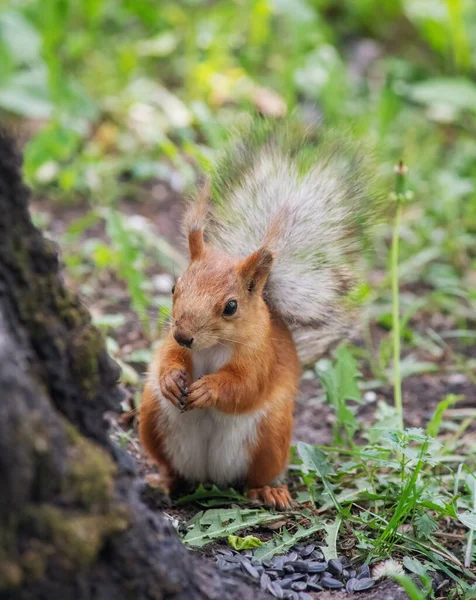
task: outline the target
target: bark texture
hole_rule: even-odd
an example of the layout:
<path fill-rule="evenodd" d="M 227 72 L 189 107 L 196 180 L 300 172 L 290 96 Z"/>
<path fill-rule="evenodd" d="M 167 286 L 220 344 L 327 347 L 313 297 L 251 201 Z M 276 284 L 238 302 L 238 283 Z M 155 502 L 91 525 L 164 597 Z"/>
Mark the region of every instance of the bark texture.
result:
<path fill-rule="evenodd" d="M 65 287 L 60 277 L 57 250 L 33 225 L 28 210 L 28 190 L 21 181 L 19 158 L 7 138 L 0 134 L 0 600 L 46 599 L 51 600 L 114 599 L 225 599 L 263 597 L 243 579 L 216 570 L 213 564 L 199 558 L 185 549 L 164 517 L 151 511 L 140 501 L 134 461 L 110 441 L 103 413 L 118 408 L 121 395 L 117 382 L 120 371 L 105 350 L 101 336 L 91 322 L 89 312 Z"/>

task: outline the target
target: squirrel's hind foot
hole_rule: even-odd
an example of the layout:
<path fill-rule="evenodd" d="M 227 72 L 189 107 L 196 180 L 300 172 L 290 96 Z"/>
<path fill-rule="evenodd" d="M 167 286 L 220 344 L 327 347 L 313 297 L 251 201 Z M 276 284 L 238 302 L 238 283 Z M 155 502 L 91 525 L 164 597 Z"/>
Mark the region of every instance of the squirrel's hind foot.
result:
<path fill-rule="evenodd" d="M 288 490 L 287 486 L 269 487 L 271 486 L 264 486 L 262 487 L 248 490 L 247 495 L 254 503 L 261 504 L 271 508 L 276 508 L 280 510 L 286 510 L 292 508 L 294 503 Z"/>

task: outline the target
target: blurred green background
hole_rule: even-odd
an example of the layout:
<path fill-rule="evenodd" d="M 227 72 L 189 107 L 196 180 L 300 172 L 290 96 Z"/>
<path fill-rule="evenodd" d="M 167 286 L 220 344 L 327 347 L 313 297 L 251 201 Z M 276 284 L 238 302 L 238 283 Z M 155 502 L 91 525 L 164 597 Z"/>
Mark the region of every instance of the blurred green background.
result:
<path fill-rule="evenodd" d="M 120 202 L 151 202 L 150 184 L 160 180 L 177 200 L 192 190 L 198 174 L 223 145 L 230 129 L 254 110 L 276 118 L 299 107 L 304 114 L 338 127 L 351 126 L 355 136 L 367 139 L 379 152 L 379 176 L 391 195 L 393 165 L 402 157 L 410 169 L 409 184 L 415 198 L 405 211 L 402 228 L 401 271 L 405 320 L 423 307 L 451 316 L 451 335 L 464 338 L 475 313 L 476 167 L 476 2 L 470 0 L 50 0 L 13 0 L 0 8 L 0 113 L 2 122 L 24 146 L 24 172 L 38 199 L 48 197 L 50 202 L 84 207 L 65 233 L 65 258 L 72 272 L 82 273 L 88 264 L 96 269 L 111 268 L 127 285 L 134 309 L 144 323 L 152 303 L 146 272 L 151 260 L 172 269 L 172 253 L 167 239 L 135 231 Z M 373 296 L 372 311 L 384 326 L 389 315 L 388 230 L 382 231 L 372 265 L 372 281 L 367 292 Z M 74 253 L 67 251 L 72 241 L 100 221 L 106 223 L 106 237 Z M 415 333 L 409 328 L 404 335 L 414 343 Z M 439 344 L 427 336 L 427 349 Z"/>

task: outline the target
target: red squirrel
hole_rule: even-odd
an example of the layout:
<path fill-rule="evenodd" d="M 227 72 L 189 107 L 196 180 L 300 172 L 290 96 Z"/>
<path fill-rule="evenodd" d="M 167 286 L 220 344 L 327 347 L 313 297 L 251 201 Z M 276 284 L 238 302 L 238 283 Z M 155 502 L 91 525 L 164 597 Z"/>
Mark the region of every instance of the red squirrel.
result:
<path fill-rule="evenodd" d="M 357 146 L 318 133 L 317 139 L 288 125 L 265 121 L 253 124 L 220 161 L 212 178 L 211 193 L 205 189 L 186 211 L 184 222 L 191 262 L 174 287 L 171 329 L 151 364 L 140 408 L 140 438 L 146 450 L 158 463 L 163 487 L 171 489 L 179 477 L 193 483 L 212 482 L 219 486 L 244 485 L 251 500 L 284 510 L 293 504 L 285 480 L 293 423 L 293 409 L 303 362 L 314 360 L 351 330 L 356 321 L 348 297 L 354 285 L 355 257 L 372 210 L 365 179 L 361 177 L 363 154 Z"/>

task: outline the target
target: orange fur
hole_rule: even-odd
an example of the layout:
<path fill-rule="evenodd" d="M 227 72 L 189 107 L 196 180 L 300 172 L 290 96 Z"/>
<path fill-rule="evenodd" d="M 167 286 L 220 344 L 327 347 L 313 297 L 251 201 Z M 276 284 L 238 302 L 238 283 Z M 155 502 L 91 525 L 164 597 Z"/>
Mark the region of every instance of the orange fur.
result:
<path fill-rule="evenodd" d="M 177 283 L 174 294 L 172 327 L 162 347 L 158 350 L 155 361 L 158 371 L 158 385 L 163 396 L 185 412 L 211 408 L 231 416 L 250 415 L 262 411 L 265 416 L 259 422 L 256 438 L 248 448 L 250 457 L 248 470 L 244 482 L 248 488 L 253 488 L 252 497 L 283 509 L 290 505 L 290 497 L 285 487 L 270 488 L 285 471 L 291 438 L 293 405 L 300 374 L 300 368 L 295 346 L 289 331 L 283 322 L 271 314 L 261 294 L 273 261 L 272 253 L 263 247 L 245 259 L 231 257 L 203 242 L 202 232 L 198 229 L 189 239 L 192 260 L 187 270 Z M 161 410 L 156 391 L 149 382 L 144 391 L 140 416 L 140 437 L 146 449 L 157 461 L 168 477 L 173 476 L 171 461 L 164 451 L 165 436 L 174 436 L 174 431 L 161 426 Z M 193 381 L 193 352 L 222 347 L 230 354 L 230 359 L 218 370 Z M 224 308 L 232 300 L 238 303 L 235 315 L 224 315 Z M 176 342 L 184 339 L 190 341 L 191 348 L 184 348 Z M 194 228 L 198 219 L 192 219 Z"/>

